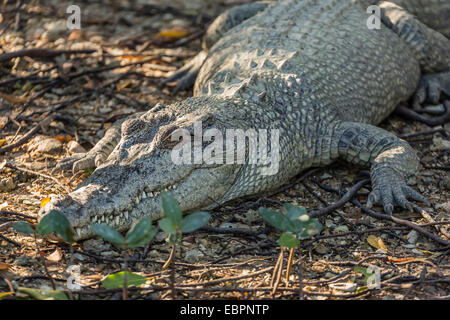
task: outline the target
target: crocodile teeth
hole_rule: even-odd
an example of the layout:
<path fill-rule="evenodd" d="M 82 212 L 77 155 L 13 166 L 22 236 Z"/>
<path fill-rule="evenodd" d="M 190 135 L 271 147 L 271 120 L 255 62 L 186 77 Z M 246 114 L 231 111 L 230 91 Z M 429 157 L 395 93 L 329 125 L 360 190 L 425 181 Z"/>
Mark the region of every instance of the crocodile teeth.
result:
<path fill-rule="evenodd" d="M 143 199 L 147 198 L 147 196 L 144 190 L 141 195 L 142 200 Z"/>
<path fill-rule="evenodd" d="M 154 193 L 153 192 L 149 192 L 148 195 L 149 197 L 153 197 L 154 195 Z"/>
<path fill-rule="evenodd" d="M 120 223 L 120 216 L 116 216 L 115 221 L 115 222 L 118 226 Z"/>
<path fill-rule="evenodd" d="M 128 221 L 129 215 L 128 211 L 125 211 L 124 214 L 125 217 Z"/>
<path fill-rule="evenodd" d="M 79 237 L 81 236 L 81 228 L 76 228 L 76 232 Z"/>
<path fill-rule="evenodd" d="M 140 200 L 138 196 L 135 200 L 135 203 L 138 204 L 139 204 Z"/>

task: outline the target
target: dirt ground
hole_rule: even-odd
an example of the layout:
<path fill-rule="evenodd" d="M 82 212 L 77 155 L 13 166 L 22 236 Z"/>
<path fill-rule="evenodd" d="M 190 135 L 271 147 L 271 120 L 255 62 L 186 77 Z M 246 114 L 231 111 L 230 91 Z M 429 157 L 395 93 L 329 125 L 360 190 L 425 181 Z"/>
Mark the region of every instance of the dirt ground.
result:
<path fill-rule="evenodd" d="M 45 50 L 0 60 L 0 298 L 11 299 L 28 297 L 18 287 L 50 289 L 51 284 L 39 255 L 44 261 L 57 289 L 68 293 L 69 266 L 79 266 L 82 288 L 69 293 L 73 299 L 122 299 L 121 290 L 106 290 L 100 281 L 108 275 L 120 271 L 123 265 L 122 253 L 113 246 L 99 239 L 83 241 L 72 246 L 41 238 L 36 239 L 40 252 L 36 250 L 34 238 L 16 233 L 12 226 L 17 221 L 34 222 L 40 207 L 47 198 L 73 190 L 90 173 L 85 171 L 74 175 L 70 172 L 51 173 L 56 162 L 76 152 L 90 149 L 114 121 L 135 112 L 147 110 L 157 102 L 170 103 L 192 95 L 191 91 L 172 92 L 174 84 L 163 86 L 159 82 L 201 50 L 201 37 L 211 19 L 231 5 L 243 1 L 193 1 L 187 9 L 184 1 L 174 1 L 175 8 L 164 7 L 159 1 L 78 1 L 81 11 L 81 31 L 69 31 L 66 26 L 67 8 L 73 1 L 4 1 L 1 6 L 0 25 L 0 54 L 34 48 L 58 50 L 88 50 L 49 56 Z M 449 148 L 449 124 L 433 128 L 394 115 L 382 123 L 382 127 L 404 138 L 417 150 L 422 163 L 412 184 L 435 205 L 421 214 L 396 209 L 393 216 L 421 226 L 415 230 L 402 222 L 391 222 L 382 215 L 376 218 L 351 202 L 321 218 L 324 228 L 321 234 L 304 242 L 301 250 L 296 251 L 289 281 L 283 276 L 274 294 L 271 284 L 272 272 L 279 255 L 278 232 L 264 223 L 257 210 L 261 206 L 277 209 L 287 202 L 313 210 L 337 202 L 341 196 L 330 189 L 345 192 L 353 186 L 361 169 L 341 162 L 300 175 L 285 189 L 273 196 L 228 204 L 214 211 L 208 228 L 185 236 L 177 251 L 174 270 L 161 270 L 169 255 L 170 247 L 161 231 L 148 247 L 129 250 L 130 270 L 149 278 L 145 285 L 129 289 L 129 299 L 209 299 L 224 298 L 247 299 L 410 299 L 450 299 L 449 222 L 450 207 Z M 363 275 L 354 269 L 358 267 L 377 266 L 381 276 L 381 287 L 368 289 Z M 370 188 L 370 183 L 358 191 L 354 199 L 365 205 Z"/>

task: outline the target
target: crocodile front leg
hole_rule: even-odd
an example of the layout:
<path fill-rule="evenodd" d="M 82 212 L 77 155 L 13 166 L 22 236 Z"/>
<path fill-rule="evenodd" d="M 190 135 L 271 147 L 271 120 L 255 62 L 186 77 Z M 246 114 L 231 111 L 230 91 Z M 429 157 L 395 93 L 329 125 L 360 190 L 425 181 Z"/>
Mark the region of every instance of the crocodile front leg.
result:
<path fill-rule="evenodd" d="M 418 207 L 407 199 L 411 199 L 423 202 L 428 205 L 430 205 L 429 201 L 415 190 L 406 185 L 406 181 L 408 177 L 414 175 L 418 168 L 419 162 L 415 152 L 407 143 L 394 135 L 380 128 L 368 124 L 351 122 L 339 122 L 336 126 L 332 127 L 332 145 L 331 149 L 332 157 L 340 157 L 352 163 L 363 165 L 371 165 L 371 177 L 373 189 L 368 198 L 367 206 L 369 207 L 373 204 L 381 204 L 384 208 L 385 213 L 392 214 L 395 204 L 409 210 L 411 210 Z"/>
<path fill-rule="evenodd" d="M 72 170 L 74 174 L 81 170 L 95 168 L 103 163 L 114 149 L 121 139 L 121 126 L 126 120 L 140 116 L 143 112 L 140 112 L 114 122 L 112 126 L 107 129 L 103 138 L 97 142 L 97 143 L 92 149 L 85 153 L 77 153 L 60 161 L 55 167 L 54 171 L 67 170 L 73 169 Z"/>
<path fill-rule="evenodd" d="M 267 7 L 269 3 L 267 2 L 256 2 L 252 3 L 244 4 L 232 8 L 219 15 L 208 28 L 203 39 L 203 50 L 184 66 L 175 72 L 162 82 L 163 85 L 170 82 L 179 81 L 173 92 L 174 94 L 181 90 L 186 90 L 192 87 L 203 64 L 207 57 L 207 51 L 227 32 L 234 27 L 240 24 L 245 20 L 250 18 Z"/>

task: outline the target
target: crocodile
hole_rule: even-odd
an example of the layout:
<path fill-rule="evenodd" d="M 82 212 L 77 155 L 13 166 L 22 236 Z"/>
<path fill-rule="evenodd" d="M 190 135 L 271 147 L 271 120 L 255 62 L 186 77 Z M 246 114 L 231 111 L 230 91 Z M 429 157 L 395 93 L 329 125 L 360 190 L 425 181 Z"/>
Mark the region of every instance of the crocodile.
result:
<path fill-rule="evenodd" d="M 168 105 L 158 103 L 145 112 L 135 114 L 112 125 L 101 140 L 89 152 L 74 155 L 61 161 L 56 169 L 76 171 L 87 168 L 97 169 L 71 193 L 55 197 L 39 211 L 40 219 L 54 209 L 63 212 L 74 228 L 77 241 L 94 236 L 89 226 L 93 223 L 105 223 L 119 231 L 128 230 L 137 219 L 147 216 L 158 220 L 163 215 L 160 199 L 161 192 L 166 191 L 174 195 L 184 213 L 199 209 L 210 210 L 231 200 L 267 194 L 276 190 L 307 168 L 331 164 L 339 158 L 359 166 L 370 166 L 372 189 L 367 199 L 366 206 L 380 205 L 386 213 L 391 214 L 398 208 L 412 210 L 420 208 L 416 201 L 431 205 L 426 198 L 407 184 L 408 179 L 418 171 L 419 163 L 416 153 L 408 143 L 376 125 L 391 114 L 399 103 L 414 99 L 420 103 L 437 102 L 450 93 L 450 41 L 447 34 L 450 8 L 447 0 L 372 1 L 360 0 L 282 0 L 275 2 L 258 2 L 240 5 L 221 14 L 207 29 L 203 43 L 203 51 L 165 81 L 177 81 L 179 89 L 193 87 L 193 97 Z M 277 157 L 250 162 L 250 141 L 255 131 L 264 142 L 260 129 L 270 134 L 270 144 L 257 148 Z M 224 135 L 230 128 L 244 133 L 244 155 L 238 152 L 239 136 L 231 137 L 231 161 L 223 160 L 230 155 L 221 147 L 218 132 Z M 174 149 L 191 156 L 181 163 L 173 160 Z M 368 20 L 374 13 L 380 24 L 370 28 Z M 275 164 L 278 170 L 268 173 L 265 169 Z M 205 139 L 196 139 L 199 127 Z M 206 153 L 213 162 L 201 159 Z M 193 142 L 194 148 L 183 149 Z M 214 130 L 217 135 L 205 134 Z"/>

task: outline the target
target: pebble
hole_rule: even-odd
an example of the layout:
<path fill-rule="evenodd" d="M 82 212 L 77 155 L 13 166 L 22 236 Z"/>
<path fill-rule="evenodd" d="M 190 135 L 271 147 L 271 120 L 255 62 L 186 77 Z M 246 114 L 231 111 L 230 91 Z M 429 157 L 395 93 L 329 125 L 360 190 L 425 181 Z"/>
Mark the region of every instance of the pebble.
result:
<path fill-rule="evenodd" d="M 92 251 L 97 253 L 100 252 L 105 251 L 111 248 L 111 245 L 105 242 L 101 239 L 90 239 L 83 242 L 83 249 L 86 251 Z"/>
<path fill-rule="evenodd" d="M 450 149 L 450 141 L 437 136 L 433 138 L 433 143 L 430 148 L 430 150 L 435 151 L 447 150 Z"/>
<path fill-rule="evenodd" d="M 446 213 L 450 213 L 450 201 L 448 202 L 447 202 L 437 205 L 436 208 L 441 209 L 443 209 Z"/>
<path fill-rule="evenodd" d="M 67 32 L 68 28 L 67 30 L 66 21 L 64 20 L 56 20 L 58 21 L 53 21 L 49 23 L 48 23 L 43 27 L 47 30 L 42 34 L 42 38 L 49 40 L 51 42 L 55 41 Z"/>
<path fill-rule="evenodd" d="M 345 233 L 349 232 L 349 230 L 347 226 L 346 225 L 342 225 L 337 227 L 333 230 L 337 233 Z"/>
<path fill-rule="evenodd" d="M 74 253 L 72 256 L 72 257 L 74 260 L 75 261 L 81 261 L 81 262 L 86 260 L 87 258 L 87 257 L 79 253 Z"/>
<path fill-rule="evenodd" d="M 413 230 L 412 231 L 408 233 L 407 237 L 408 243 L 413 244 L 415 244 L 417 242 L 418 238 L 419 235 L 417 231 Z"/>
<path fill-rule="evenodd" d="M 194 249 L 187 251 L 185 254 L 185 260 L 189 262 L 190 263 L 194 263 L 199 261 L 204 255 L 200 250 L 196 249 Z"/>
<path fill-rule="evenodd" d="M 33 153 L 34 154 L 46 153 L 47 154 L 55 154 L 61 152 L 63 144 L 59 141 L 53 138 L 45 136 L 40 135 L 35 137 L 28 143 L 27 148 L 28 151 Z"/>
<path fill-rule="evenodd" d="M 444 176 L 443 182 L 443 186 L 448 190 L 450 190 L 450 177 L 446 176 L 445 178 Z"/>
<path fill-rule="evenodd" d="M 88 152 L 76 141 L 72 140 L 70 141 L 69 141 L 67 145 L 68 149 L 71 154 L 78 153 L 84 153 Z"/>
<path fill-rule="evenodd" d="M 328 285 L 333 289 L 342 291 L 347 292 L 352 292 L 356 290 L 357 286 L 355 283 L 334 283 Z"/>
<path fill-rule="evenodd" d="M 16 185 L 13 178 L 12 177 L 8 177 L 0 180 L 0 191 L 2 192 L 6 192 L 11 191 L 15 189 Z"/>
<path fill-rule="evenodd" d="M 14 262 L 16 264 L 19 266 L 25 266 L 29 265 L 29 263 L 33 259 L 26 255 L 22 255 L 22 256 L 17 257 Z"/>

